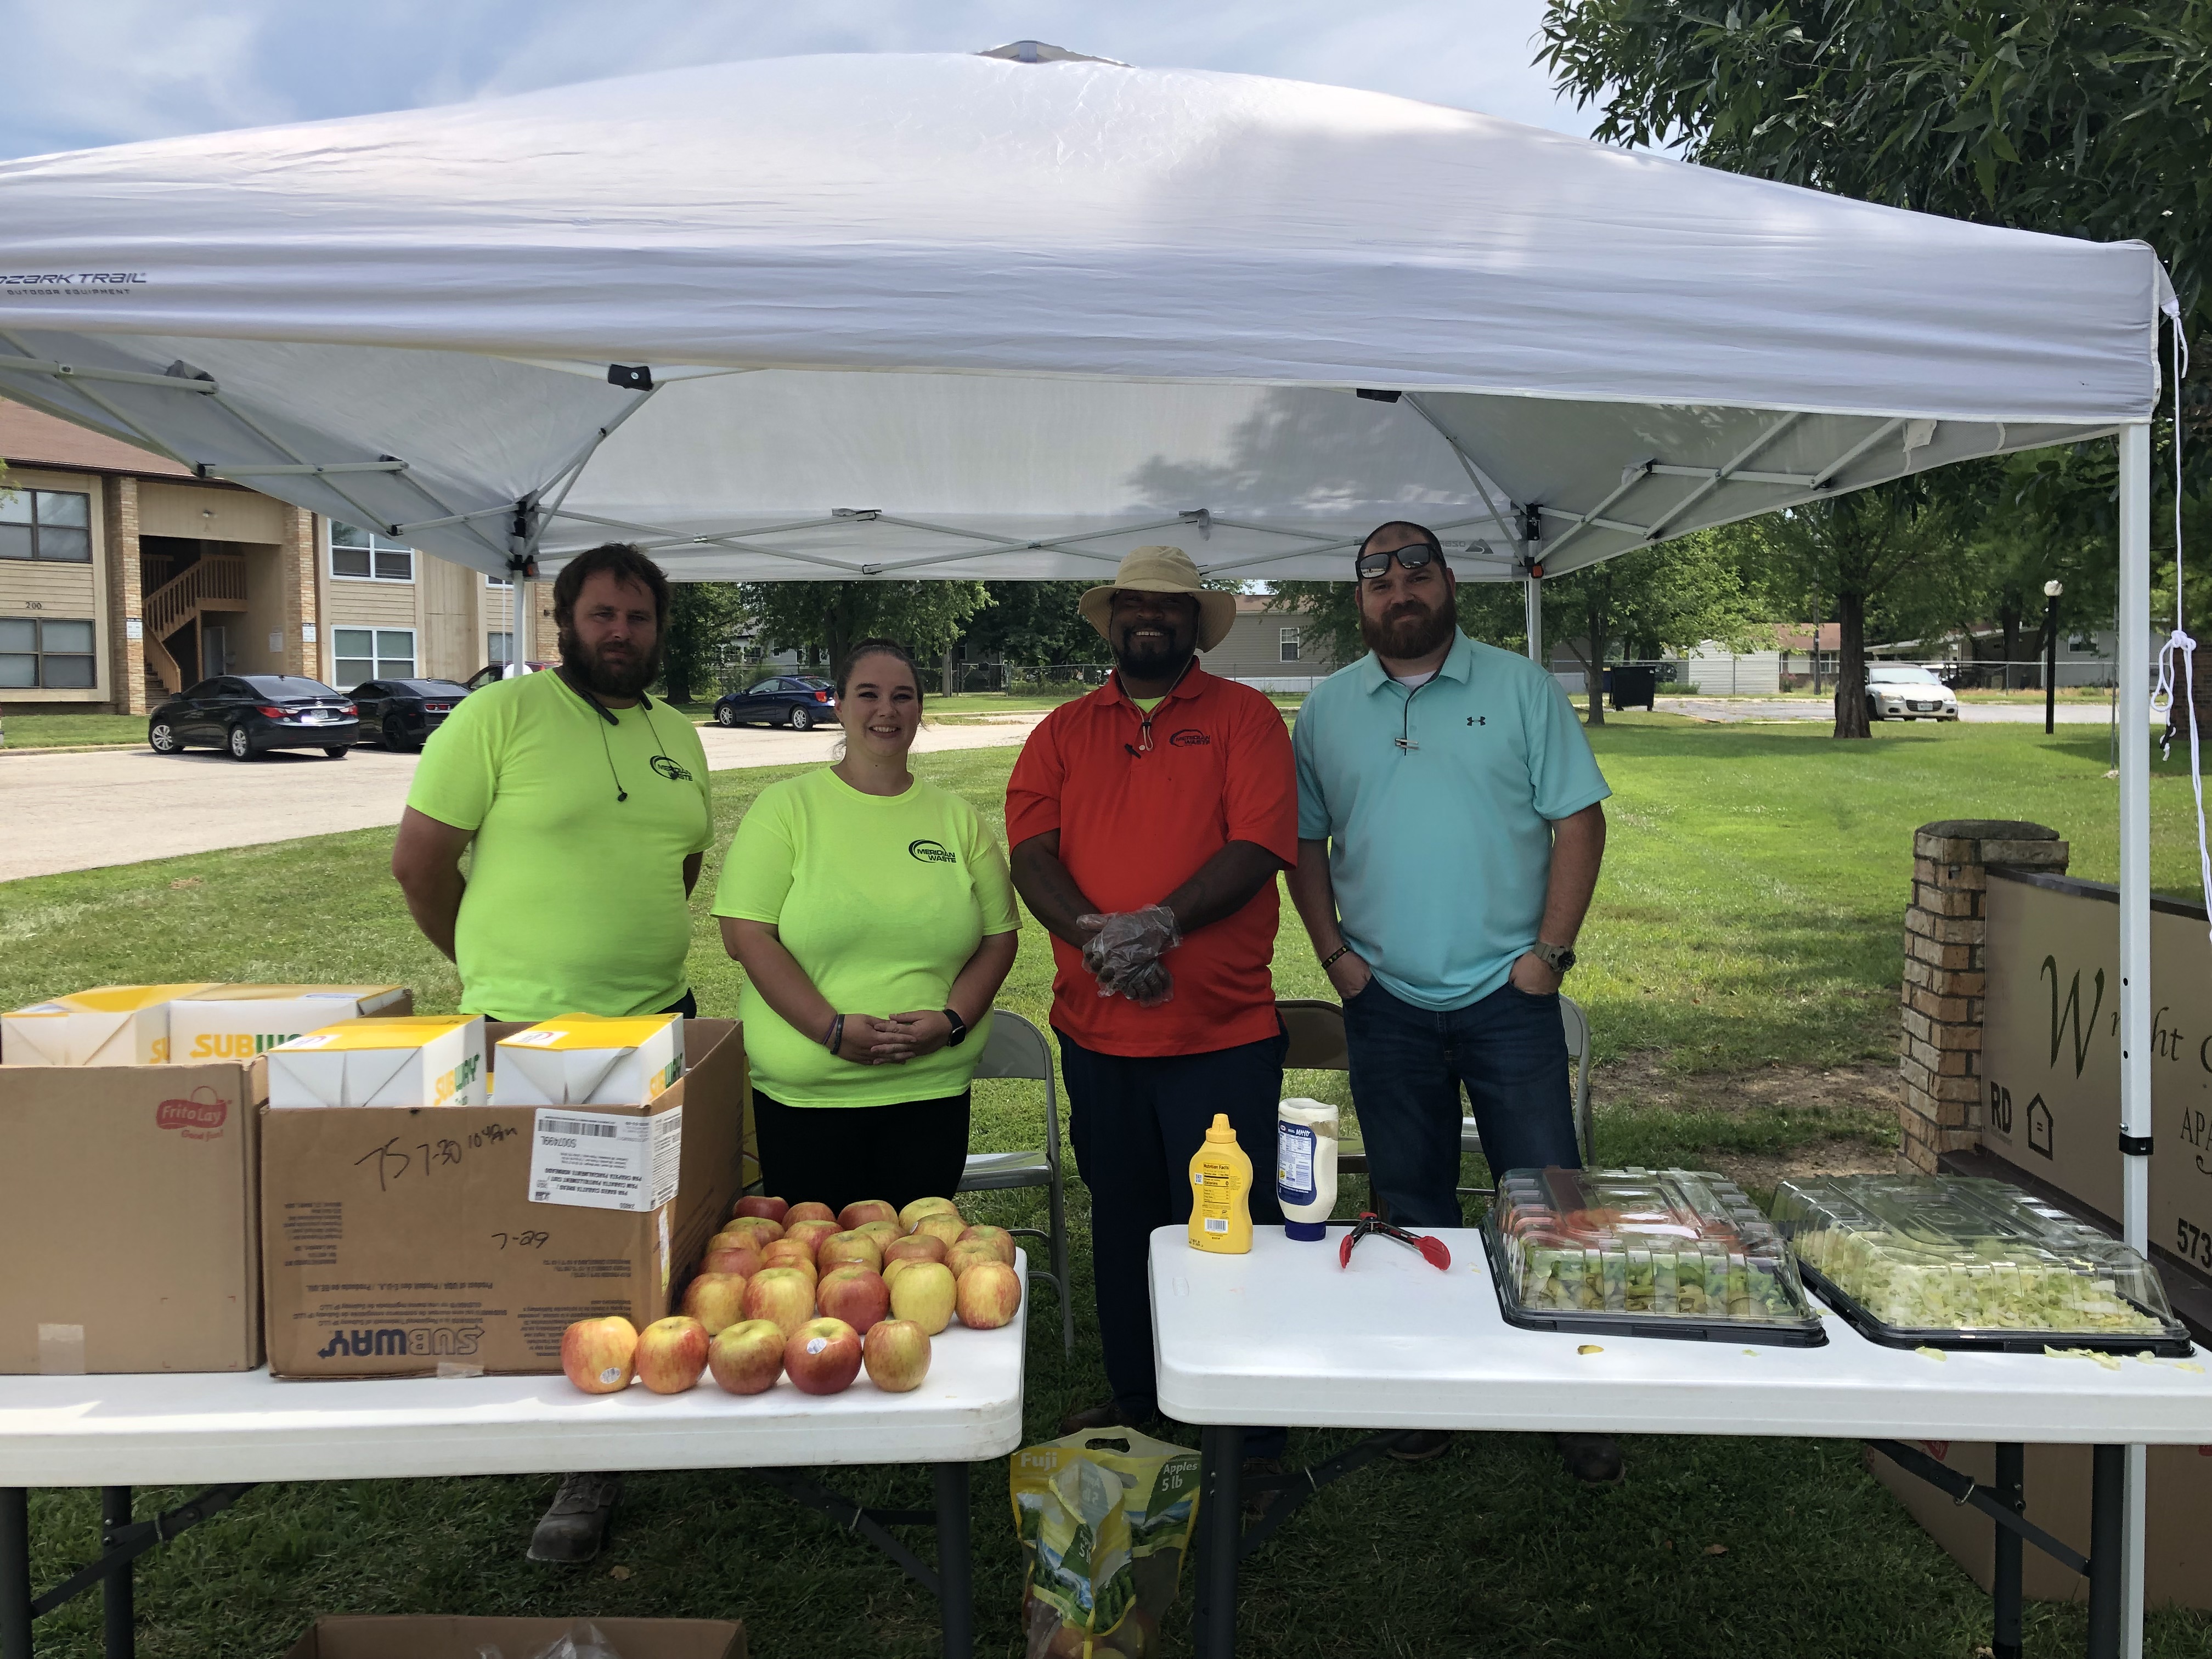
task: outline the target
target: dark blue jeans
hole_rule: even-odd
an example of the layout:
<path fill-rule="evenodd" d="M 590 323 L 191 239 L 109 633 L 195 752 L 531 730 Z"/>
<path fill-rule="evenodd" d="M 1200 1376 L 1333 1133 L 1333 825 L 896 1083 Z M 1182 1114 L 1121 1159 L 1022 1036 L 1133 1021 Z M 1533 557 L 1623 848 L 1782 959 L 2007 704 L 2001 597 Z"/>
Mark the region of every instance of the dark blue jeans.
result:
<path fill-rule="evenodd" d="M 1187 1224 L 1192 1201 L 1188 1168 L 1216 1113 L 1226 1114 L 1255 1169 L 1249 1208 L 1255 1224 L 1279 1225 L 1283 1218 L 1275 1193 L 1275 1123 L 1287 1037 L 1273 1037 L 1206 1054 L 1130 1058 L 1098 1053 L 1058 1034 L 1070 1115 L 1070 1137 L 1080 1174 L 1091 1193 L 1094 1284 L 1107 1375 L 1116 1404 L 1133 1417 L 1151 1417 L 1157 1410 L 1157 1382 L 1148 1269 L 1151 1234 L 1157 1228 Z M 1284 1433 L 1275 1431 L 1247 1431 L 1246 1456 L 1278 1456 Z"/>
<path fill-rule="evenodd" d="M 1344 1006 L 1352 1090 L 1369 1163 L 1370 1187 L 1396 1224 L 1416 1227 L 1456 1227 L 1464 1224 L 1457 1194 L 1462 1118 L 1457 1086 L 1463 1082 L 1492 1170 L 1553 1165 L 1578 1167 L 1566 1048 L 1558 998 L 1528 994 L 1510 984 L 1463 1008 L 1438 1012 L 1419 1008 L 1395 997 L 1376 979 Z"/>

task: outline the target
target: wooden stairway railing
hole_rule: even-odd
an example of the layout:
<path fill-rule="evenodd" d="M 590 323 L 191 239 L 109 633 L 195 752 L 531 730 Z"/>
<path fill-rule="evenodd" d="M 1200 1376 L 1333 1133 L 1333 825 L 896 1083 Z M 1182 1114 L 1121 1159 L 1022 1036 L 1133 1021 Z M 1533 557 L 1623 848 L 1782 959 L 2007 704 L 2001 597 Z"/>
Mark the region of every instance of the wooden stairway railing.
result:
<path fill-rule="evenodd" d="M 246 608 L 246 567 L 245 556 L 231 553 L 206 553 L 171 580 L 143 597 L 141 607 L 143 632 L 148 640 L 161 641 L 204 609 L 238 611 Z"/>

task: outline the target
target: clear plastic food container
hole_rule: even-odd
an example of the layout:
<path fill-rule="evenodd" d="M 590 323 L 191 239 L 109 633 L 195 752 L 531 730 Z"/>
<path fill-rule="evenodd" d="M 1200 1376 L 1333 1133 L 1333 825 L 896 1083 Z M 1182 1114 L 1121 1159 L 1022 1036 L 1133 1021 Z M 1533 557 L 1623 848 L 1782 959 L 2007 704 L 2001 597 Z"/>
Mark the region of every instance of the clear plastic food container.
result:
<path fill-rule="evenodd" d="M 1826 1340 L 1779 1232 L 1735 1185 L 1717 1174 L 1678 1170 L 1547 1169 L 1509 1170 L 1499 1180 L 1496 1203 L 1481 1230 L 1504 1319 L 1523 1328 L 1693 1340 L 1745 1340 L 1771 1346 L 1812 1346 Z"/>
<path fill-rule="evenodd" d="M 1887 1346 L 2038 1352 L 2046 1346 L 2179 1357 L 2191 1352 L 2186 1331 L 2175 1319 L 2157 1273 L 2131 1249 L 2000 1180 L 1976 1177 L 1856 1175 L 1784 1182 L 1778 1190 L 1774 1215 L 1816 1293 L 1871 1340 Z"/>

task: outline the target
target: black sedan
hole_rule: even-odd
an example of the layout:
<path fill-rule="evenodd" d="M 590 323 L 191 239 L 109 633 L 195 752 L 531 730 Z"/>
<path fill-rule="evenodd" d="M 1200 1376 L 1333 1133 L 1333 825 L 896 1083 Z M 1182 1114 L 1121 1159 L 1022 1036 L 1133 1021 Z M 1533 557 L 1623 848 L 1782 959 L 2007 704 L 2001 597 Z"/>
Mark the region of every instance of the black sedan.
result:
<path fill-rule="evenodd" d="M 239 761 L 252 760 L 270 749 L 319 748 L 332 759 L 345 757 L 360 729 L 356 704 L 332 688 L 303 677 L 253 675 L 218 677 L 203 681 L 159 705 L 149 717 L 149 742 L 156 753 L 174 754 L 194 744 L 222 748 Z"/>
<path fill-rule="evenodd" d="M 360 737 L 374 739 L 388 750 L 405 753 L 419 748 L 469 690 L 467 687 L 450 681 L 429 679 L 394 679 L 368 681 L 354 688 L 349 696 L 358 708 Z"/>
<path fill-rule="evenodd" d="M 714 703 L 714 720 L 724 727 L 754 723 L 781 725 L 802 732 L 835 719 L 833 684 L 822 678 L 794 676 L 765 678 L 743 691 L 725 695 Z"/>

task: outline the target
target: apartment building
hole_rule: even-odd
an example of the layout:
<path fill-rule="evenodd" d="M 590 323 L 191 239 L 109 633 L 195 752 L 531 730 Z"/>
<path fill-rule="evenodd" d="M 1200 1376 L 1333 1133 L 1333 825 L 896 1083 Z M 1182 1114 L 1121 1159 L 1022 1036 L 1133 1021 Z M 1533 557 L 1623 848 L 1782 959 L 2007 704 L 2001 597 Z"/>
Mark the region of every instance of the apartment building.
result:
<path fill-rule="evenodd" d="M 143 714 L 167 694 L 219 672 L 303 674 L 344 690 L 374 677 L 462 678 L 513 654 L 513 589 L 507 584 L 231 483 L 200 479 L 176 462 L 0 399 L 0 457 L 8 465 L 0 505 L 0 706 Z M 532 658 L 543 658 L 552 633 L 544 589 Z"/>

